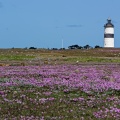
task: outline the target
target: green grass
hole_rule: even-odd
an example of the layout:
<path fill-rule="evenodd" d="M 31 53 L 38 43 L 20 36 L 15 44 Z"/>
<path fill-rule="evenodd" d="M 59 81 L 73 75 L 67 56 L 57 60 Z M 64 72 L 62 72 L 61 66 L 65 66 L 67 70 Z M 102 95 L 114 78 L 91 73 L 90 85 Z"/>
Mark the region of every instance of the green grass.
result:
<path fill-rule="evenodd" d="M 22 49 L 6 49 L 0 50 L 0 61 L 17 61 L 15 62 L 22 61 L 32 60 L 32 64 L 34 64 L 34 62 L 38 62 L 44 63 L 44 61 L 49 59 L 51 64 L 57 63 L 56 64 L 76 63 L 77 60 L 79 64 L 80 63 L 89 63 L 93 62 L 106 63 L 120 63 L 120 49 L 115 49 L 109 48 L 111 49 L 100 49 L 80 50 L 52 50 L 42 49 L 32 50 L 26 49 L 28 50 Z M 28 64 L 30 64 L 29 62 Z"/>
<path fill-rule="evenodd" d="M 0 55 L 0 60 L 14 60 L 18 61 L 19 60 L 26 60 L 30 59 L 35 58 L 35 56 L 31 56 L 21 55 Z"/>
<path fill-rule="evenodd" d="M 101 62 L 99 63 L 103 62 L 104 64 L 104 62 L 113 63 L 120 63 L 120 59 L 107 58 L 93 57 L 68 57 L 67 59 L 67 57 L 63 59 L 63 61 L 68 62 L 78 62 L 76 61 L 81 62 Z"/>

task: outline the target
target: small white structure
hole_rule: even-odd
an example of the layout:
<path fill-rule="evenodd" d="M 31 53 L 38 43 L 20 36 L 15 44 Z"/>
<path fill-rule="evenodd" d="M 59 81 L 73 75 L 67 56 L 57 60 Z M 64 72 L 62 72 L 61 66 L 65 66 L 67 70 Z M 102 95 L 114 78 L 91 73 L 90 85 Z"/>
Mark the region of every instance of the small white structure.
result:
<path fill-rule="evenodd" d="M 114 26 L 111 22 L 111 19 L 107 19 L 107 22 L 104 26 L 104 47 L 114 47 Z"/>

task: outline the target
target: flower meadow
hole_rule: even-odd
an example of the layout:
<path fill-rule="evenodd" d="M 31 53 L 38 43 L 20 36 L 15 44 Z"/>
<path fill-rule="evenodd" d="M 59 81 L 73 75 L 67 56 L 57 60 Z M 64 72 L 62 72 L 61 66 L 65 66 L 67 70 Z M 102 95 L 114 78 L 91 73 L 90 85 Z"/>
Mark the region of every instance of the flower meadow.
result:
<path fill-rule="evenodd" d="M 72 65 L 54 65 L 32 66 L 0 66 L 0 119 L 11 120 L 9 119 L 16 120 L 20 119 L 23 120 L 74 120 L 72 119 L 79 120 L 120 120 L 120 64 L 100 65 L 78 65 L 80 64 L 75 65 L 71 64 Z"/>

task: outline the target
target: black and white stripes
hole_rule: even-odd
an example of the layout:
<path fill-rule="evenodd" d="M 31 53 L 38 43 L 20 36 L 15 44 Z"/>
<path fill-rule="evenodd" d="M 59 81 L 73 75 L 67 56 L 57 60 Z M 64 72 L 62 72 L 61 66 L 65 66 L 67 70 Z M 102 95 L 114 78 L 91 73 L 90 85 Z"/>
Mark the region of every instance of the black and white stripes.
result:
<path fill-rule="evenodd" d="M 105 31 L 104 32 L 104 47 L 114 47 L 114 26 L 111 22 L 111 19 L 108 19 L 106 24 L 104 26 Z"/>

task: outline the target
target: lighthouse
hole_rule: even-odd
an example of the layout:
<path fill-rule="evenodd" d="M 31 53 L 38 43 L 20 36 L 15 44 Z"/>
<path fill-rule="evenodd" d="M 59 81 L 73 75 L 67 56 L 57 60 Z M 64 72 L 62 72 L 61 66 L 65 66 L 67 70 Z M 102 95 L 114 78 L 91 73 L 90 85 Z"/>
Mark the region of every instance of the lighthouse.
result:
<path fill-rule="evenodd" d="M 109 48 L 110 47 L 111 48 L 112 47 L 113 49 L 114 45 L 114 26 L 111 22 L 111 19 L 107 19 L 107 22 L 104 26 L 104 46 L 105 48 Z"/>

